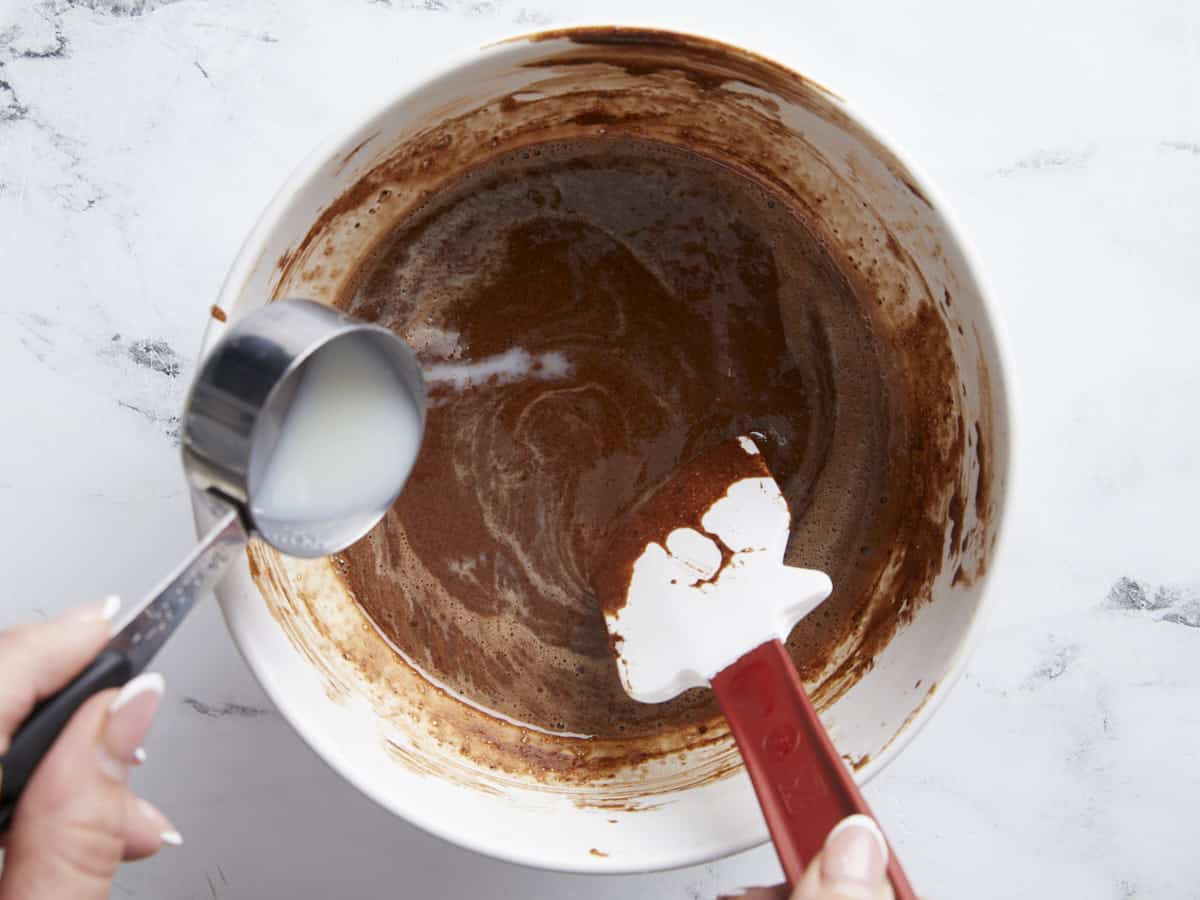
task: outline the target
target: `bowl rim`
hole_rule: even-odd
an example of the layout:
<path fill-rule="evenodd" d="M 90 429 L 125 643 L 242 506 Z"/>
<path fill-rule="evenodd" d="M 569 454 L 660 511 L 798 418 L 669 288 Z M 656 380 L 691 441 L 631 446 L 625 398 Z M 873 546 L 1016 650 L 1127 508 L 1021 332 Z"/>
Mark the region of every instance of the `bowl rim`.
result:
<path fill-rule="evenodd" d="M 381 101 L 321 140 L 286 177 L 246 236 L 219 289 L 215 306 L 230 317 L 270 238 L 284 223 L 289 203 L 333 161 L 340 159 L 366 135 L 371 135 L 404 103 L 439 81 L 490 58 L 522 54 L 527 46 L 591 29 L 611 28 L 701 41 L 762 60 L 822 90 L 826 99 L 896 159 L 940 219 L 963 259 L 986 323 L 990 354 L 997 366 L 989 375 L 997 422 L 1002 420 L 1003 465 L 995 470 L 994 480 L 1004 485 L 993 514 L 995 540 L 989 569 L 993 569 L 1008 541 L 1011 514 L 1007 509 L 1015 490 L 1018 439 L 1013 364 L 1007 332 L 977 253 L 942 194 L 923 171 L 878 124 L 837 93 L 775 58 L 712 36 L 700 28 L 674 29 L 657 24 L 624 21 L 549 28 L 508 36 L 465 49 L 426 69 Z M 674 852 L 668 857 L 654 861 L 652 850 L 638 863 L 618 858 L 566 856 L 549 848 L 531 849 L 517 843 L 501 845 L 447 827 L 415 805 L 401 808 L 364 778 L 340 765 L 326 739 L 310 727 L 286 692 L 277 690 L 249 636 L 241 633 L 226 605 L 233 602 L 225 590 L 217 590 L 223 617 L 239 651 L 258 682 L 289 723 L 327 766 L 380 806 L 427 833 L 489 857 L 544 870 L 588 874 L 628 874 L 667 870 L 709 862 L 753 848 L 770 841 L 765 824 L 742 840 L 732 841 L 721 851 Z M 994 602 L 990 572 L 984 579 L 975 609 L 935 688 L 878 754 L 853 773 L 860 786 L 872 780 L 911 743 L 943 705 L 988 626 Z M 202 359 L 228 324 L 223 318 L 209 315 L 198 356 Z"/>

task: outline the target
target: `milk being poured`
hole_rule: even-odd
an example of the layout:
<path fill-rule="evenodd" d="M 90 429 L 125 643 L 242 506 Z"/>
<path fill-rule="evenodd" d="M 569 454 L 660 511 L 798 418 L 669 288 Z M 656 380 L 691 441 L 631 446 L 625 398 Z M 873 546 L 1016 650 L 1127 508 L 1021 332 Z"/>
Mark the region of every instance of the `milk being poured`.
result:
<path fill-rule="evenodd" d="M 282 431 L 252 496 L 252 509 L 256 518 L 289 521 L 322 521 L 381 507 L 391 497 L 417 454 L 421 433 L 420 415 L 389 360 L 369 342 L 344 340 L 331 343 L 304 364 L 296 392 L 282 424 Z"/>

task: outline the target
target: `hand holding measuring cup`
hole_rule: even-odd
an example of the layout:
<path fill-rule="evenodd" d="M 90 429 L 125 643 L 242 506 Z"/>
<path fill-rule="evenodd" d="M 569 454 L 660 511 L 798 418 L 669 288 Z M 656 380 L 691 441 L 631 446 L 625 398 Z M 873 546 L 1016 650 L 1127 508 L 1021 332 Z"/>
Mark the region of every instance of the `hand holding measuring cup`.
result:
<path fill-rule="evenodd" d="M 201 595 L 211 589 L 254 533 L 282 552 L 303 558 L 338 552 L 361 537 L 382 518 L 406 482 L 419 450 L 425 419 L 425 391 L 419 364 L 408 345 L 385 328 L 359 322 L 311 301 L 287 300 L 269 304 L 234 322 L 202 364 L 182 415 L 183 467 L 212 522 L 207 534 L 172 574 L 121 619 L 108 641 L 82 672 L 59 689 L 50 687 L 0 750 L 0 832 L 6 830 L 24 788 L 74 713 L 98 692 L 127 684 L 144 669 Z"/>
<path fill-rule="evenodd" d="M 146 760 L 142 745 L 163 697 L 164 681 L 157 673 L 143 673 L 118 690 L 106 690 L 90 698 L 72 717 L 28 783 L 10 829 L 1 835 L 0 900 L 100 900 L 108 897 L 119 861 L 144 859 L 166 846 L 183 842 L 175 827 L 156 807 L 134 794 L 127 781 L 130 769 Z M 109 625 L 121 605 L 115 596 L 76 609 L 50 621 L 17 626 L 0 631 L 0 754 L 6 750 L 14 731 L 31 712 L 36 702 L 62 688 L 97 655 L 109 638 Z"/>

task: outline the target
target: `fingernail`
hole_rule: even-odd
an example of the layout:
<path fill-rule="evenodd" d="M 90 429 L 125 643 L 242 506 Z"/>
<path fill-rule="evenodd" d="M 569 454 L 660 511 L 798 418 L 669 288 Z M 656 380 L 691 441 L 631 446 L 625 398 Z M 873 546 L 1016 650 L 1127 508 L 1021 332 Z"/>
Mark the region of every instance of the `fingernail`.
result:
<path fill-rule="evenodd" d="M 823 884 L 839 891 L 846 897 L 872 897 L 885 878 L 888 854 L 887 845 L 877 824 L 869 817 L 861 814 L 847 817 L 833 829 L 828 837 L 822 854 L 821 875 Z"/>
<path fill-rule="evenodd" d="M 109 715 L 99 752 L 101 769 L 116 780 L 122 781 L 126 779 L 129 766 L 137 760 L 137 752 L 142 745 L 158 709 L 165 686 L 162 676 L 156 673 L 143 673 L 130 681 L 122 688 L 110 706 Z"/>
<path fill-rule="evenodd" d="M 165 689 L 165 681 L 161 674 L 152 672 L 138 675 L 123 686 L 110 706 L 110 713 L 117 713 L 129 704 L 144 695 L 151 694 L 161 697 Z"/>
<path fill-rule="evenodd" d="M 121 605 L 120 597 L 114 595 L 109 595 L 102 600 L 90 603 L 70 611 L 62 617 L 65 622 L 78 623 L 98 621 L 104 621 L 111 622 L 117 614 Z"/>
<path fill-rule="evenodd" d="M 139 798 L 137 802 L 139 809 L 146 818 L 158 829 L 160 838 L 165 845 L 180 846 L 183 842 L 182 837 L 165 815 L 149 802 Z"/>
<path fill-rule="evenodd" d="M 147 756 L 145 749 L 141 747 L 135 749 L 133 756 L 134 756 L 134 762 L 140 765 L 145 763 Z"/>

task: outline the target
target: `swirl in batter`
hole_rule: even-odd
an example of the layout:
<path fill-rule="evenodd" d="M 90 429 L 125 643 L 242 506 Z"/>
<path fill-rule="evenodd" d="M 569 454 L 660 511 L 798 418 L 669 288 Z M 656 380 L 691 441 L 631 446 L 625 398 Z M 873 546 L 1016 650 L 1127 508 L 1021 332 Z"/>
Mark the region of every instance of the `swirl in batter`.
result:
<path fill-rule="evenodd" d="M 416 347 L 429 376 L 432 401 L 422 453 L 407 488 L 381 525 L 337 560 L 346 583 L 383 635 L 419 667 L 475 704 L 543 729 L 604 736 L 644 734 L 717 716 L 708 691 L 693 691 L 664 705 L 643 706 L 626 697 L 619 683 L 590 578 L 624 512 L 683 462 L 737 433 L 755 432 L 794 512 L 789 561 L 831 573 L 835 596 L 795 630 L 789 646 L 804 675 L 819 674 L 829 650 L 845 637 L 885 555 L 903 493 L 888 492 L 892 420 L 883 355 L 863 306 L 829 254 L 793 209 L 748 176 L 688 151 L 635 140 L 596 138 L 542 146 L 479 165 L 410 213 L 363 264 L 343 300 L 349 313 L 394 328 Z"/>

